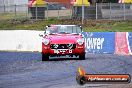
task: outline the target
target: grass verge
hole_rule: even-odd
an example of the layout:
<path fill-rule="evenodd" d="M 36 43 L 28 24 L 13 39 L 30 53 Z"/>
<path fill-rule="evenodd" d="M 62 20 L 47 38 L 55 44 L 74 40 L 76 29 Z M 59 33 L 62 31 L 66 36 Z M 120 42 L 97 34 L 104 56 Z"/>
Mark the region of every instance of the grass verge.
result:
<path fill-rule="evenodd" d="M 18 20 L 1 20 L 0 23 L 0 30 L 44 30 L 44 28 L 46 25 L 55 24 L 72 24 L 81 25 L 81 21 L 79 20 L 60 20 L 56 19 L 42 20 L 38 20 L 24 19 L 20 19 Z M 118 32 L 116 31 L 121 32 L 132 32 L 132 20 L 120 21 L 100 20 L 85 20 L 83 25 L 82 25 L 85 32 Z"/>

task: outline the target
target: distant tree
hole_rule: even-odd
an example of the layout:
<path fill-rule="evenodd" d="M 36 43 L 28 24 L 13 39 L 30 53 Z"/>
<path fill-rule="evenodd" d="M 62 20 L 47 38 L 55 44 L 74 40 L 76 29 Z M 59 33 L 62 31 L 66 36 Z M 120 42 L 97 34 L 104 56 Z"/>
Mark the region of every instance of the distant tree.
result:
<path fill-rule="evenodd" d="M 87 1 L 91 3 L 89 4 L 101 3 L 111 3 L 109 2 L 114 3 L 118 3 L 119 0 L 89 0 Z"/>
<path fill-rule="evenodd" d="M 90 2 L 92 4 L 98 3 L 96 2 L 99 0 L 88 0 L 88 2 Z"/>
<path fill-rule="evenodd" d="M 108 2 L 114 3 L 118 3 L 119 0 L 105 0 Z"/>

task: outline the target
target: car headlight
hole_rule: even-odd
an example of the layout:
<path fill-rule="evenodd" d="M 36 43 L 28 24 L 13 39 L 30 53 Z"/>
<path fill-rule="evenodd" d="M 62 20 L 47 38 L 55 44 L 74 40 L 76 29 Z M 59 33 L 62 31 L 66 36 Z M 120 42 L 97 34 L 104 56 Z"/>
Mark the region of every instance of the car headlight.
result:
<path fill-rule="evenodd" d="M 81 45 L 84 43 L 84 39 L 82 38 L 83 39 L 78 39 L 77 42 L 80 46 Z"/>
<path fill-rule="evenodd" d="M 48 45 L 50 42 L 50 40 L 48 39 L 43 39 L 43 43 L 46 45 Z"/>

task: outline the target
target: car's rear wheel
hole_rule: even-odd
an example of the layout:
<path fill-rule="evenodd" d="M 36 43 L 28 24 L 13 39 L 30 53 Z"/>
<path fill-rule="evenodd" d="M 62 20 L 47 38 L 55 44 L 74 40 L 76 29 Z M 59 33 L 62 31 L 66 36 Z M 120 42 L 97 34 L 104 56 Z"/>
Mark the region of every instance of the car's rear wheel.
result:
<path fill-rule="evenodd" d="M 80 55 L 79 56 L 79 60 L 85 60 L 85 53 Z"/>
<path fill-rule="evenodd" d="M 49 55 L 43 54 L 42 55 L 42 61 L 48 61 L 49 59 Z"/>

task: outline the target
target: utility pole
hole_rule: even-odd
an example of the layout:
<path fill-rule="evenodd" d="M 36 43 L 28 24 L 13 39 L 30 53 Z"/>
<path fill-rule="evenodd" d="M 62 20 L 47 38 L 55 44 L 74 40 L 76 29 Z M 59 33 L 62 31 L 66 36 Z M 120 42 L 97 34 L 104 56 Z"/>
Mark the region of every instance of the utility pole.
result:
<path fill-rule="evenodd" d="M 82 0 L 82 24 L 84 24 L 84 0 Z"/>
<path fill-rule="evenodd" d="M 2 2 L 3 6 L 5 4 L 4 0 Z"/>
<path fill-rule="evenodd" d="M 3 0 L 2 3 L 4 7 L 5 5 L 5 1 Z"/>

